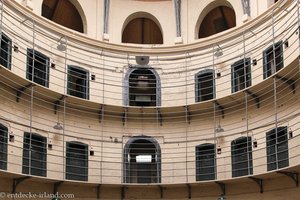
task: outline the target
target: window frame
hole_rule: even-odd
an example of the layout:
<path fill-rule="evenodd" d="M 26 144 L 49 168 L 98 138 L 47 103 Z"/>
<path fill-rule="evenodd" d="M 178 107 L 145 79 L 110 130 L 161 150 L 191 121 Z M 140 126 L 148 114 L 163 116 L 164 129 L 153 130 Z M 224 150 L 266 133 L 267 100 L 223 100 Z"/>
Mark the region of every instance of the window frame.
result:
<path fill-rule="evenodd" d="M 200 70 L 196 75 L 195 73 L 195 102 L 201 102 L 211 100 L 216 98 L 216 94 L 215 75 L 215 70 L 211 69 Z M 212 75 L 212 81 L 211 79 L 213 85 L 211 86 L 212 90 L 212 94 L 208 94 L 213 96 L 212 97 L 212 98 L 207 99 L 203 100 L 203 99 L 199 85 L 199 76 L 201 76 L 211 73 Z M 205 96 L 208 96 L 206 93 Z M 203 88 L 206 89 L 208 88 Z"/>
<path fill-rule="evenodd" d="M 196 181 L 200 181 L 215 180 L 217 176 L 216 157 L 216 145 L 211 143 L 205 143 L 203 144 L 198 145 L 195 147 L 196 165 Z M 213 153 L 212 157 L 210 154 L 205 154 L 206 158 L 201 162 L 201 149 L 203 149 L 203 151 L 212 151 L 213 149 Z M 210 160 L 213 159 L 213 166 L 201 166 L 201 165 L 206 163 L 205 160 Z M 211 170 L 213 171 L 213 175 L 212 173 L 207 174 L 203 173 L 202 175 L 201 171 L 204 170 Z M 209 147 L 209 149 L 206 148 Z M 207 157 L 208 156 L 210 157 Z"/>
<path fill-rule="evenodd" d="M 89 171 L 89 148 L 88 144 L 76 141 L 70 141 L 66 142 L 66 159 L 65 174 L 65 178 L 68 180 L 84 181 L 88 181 Z M 84 166 L 74 166 L 70 165 L 70 162 L 75 160 L 76 158 L 78 161 L 78 158 L 74 157 L 75 152 L 69 152 L 70 149 L 75 149 L 79 151 L 82 150 L 84 158 L 83 160 L 84 162 Z M 79 170 L 81 171 L 80 175 L 76 174 L 75 175 L 71 172 L 69 172 L 75 169 L 75 170 Z M 69 146 L 73 146 L 82 147 L 81 149 L 72 147 Z M 70 156 L 70 154 L 73 154 L 73 156 Z"/>
<path fill-rule="evenodd" d="M 149 136 L 134 136 L 129 139 L 125 145 L 123 151 L 123 183 L 161 183 L 161 149 L 159 143 L 153 138 Z M 155 162 L 147 163 L 141 163 L 135 162 L 137 166 L 138 165 L 144 165 L 142 164 L 151 165 L 156 165 L 156 168 L 155 175 L 153 171 L 151 173 L 150 182 L 139 182 L 143 176 L 139 178 L 138 169 L 134 172 L 137 172 L 136 178 L 136 182 L 132 182 L 132 178 L 133 176 L 131 175 L 132 171 L 131 167 L 130 162 L 132 158 L 130 157 L 131 145 L 138 144 L 137 141 L 141 140 L 139 141 L 145 141 L 152 144 L 155 148 L 155 155 L 152 155 L 152 161 L 154 161 Z M 140 153 L 143 155 L 143 152 Z"/>
<path fill-rule="evenodd" d="M 81 67 L 73 65 L 68 65 L 67 84 L 67 94 L 72 96 L 84 99 L 89 99 L 89 91 L 90 87 L 89 76 L 89 71 Z M 73 74 L 72 76 L 71 73 L 75 73 L 74 72 L 79 74 L 80 72 L 83 76 L 83 74 L 85 74 L 85 78 L 80 78 L 80 79 L 84 80 L 85 85 L 80 85 L 81 88 L 83 88 L 83 92 L 78 91 L 74 89 L 71 89 L 71 85 L 76 85 L 76 82 L 70 82 L 70 80 L 71 76 L 76 78 Z M 81 72 L 83 72 L 85 73 L 81 73 Z M 74 91 L 74 95 L 73 93 Z"/>
<path fill-rule="evenodd" d="M 1 40 L 0 57 L 0 64 L 8 69 L 11 69 L 12 55 L 12 42 L 11 38 L 9 38 L 6 34 L 2 32 L 1 34 L 0 32 L 1 36 Z M 6 51 L 7 57 L 8 58 L 4 58 L 3 59 L 2 54 L 4 50 L 5 49 L 1 46 L 5 45 L 2 43 L 5 43 L 8 48 Z M 8 41 L 3 41 L 6 40 Z"/>
<path fill-rule="evenodd" d="M 25 174 L 46 177 L 47 175 L 47 138 L 36 133 L 24 132 L 23 145 L 23 154 L 22 173 Z M 36 153 L 35 152 L 39 153 L 42 157 L 35 160 L 32 156 L 32 153 Z M 37 151 L 39 148 L 45 150 L 43 151 Z M 37 167 L 38 166 L 33 166 L 36 164 L 42 164 Z M 36 142 L 38 143 L 38 145 L 34 144 L 31 143 Z M 35 162 L 35 164 L 32 163 Z"/>
<path fill-rule="evenodd" d="M 8 152 L 8 128 L 2 124 L 0 124 L 0 169 L 3 170 L 7 170 L 7 166 Z"/>
<path fill-rule="evenodd" d="M 34 49 L 28 48 L 27 49 L 27 63 L 26 78 L 31 81 L 45 87 L 49 87 L 49 82 L 50 58 L 46 56 L 46 55 Z M 44 65 L 44 69 L 40 69 L 38 66 L 34 66 L 36 61 L 40 62 L 36 59 L 36 55 L 39 58 L 43 59 L 45 62 L 40 63 L 43 65 Z M 45 74 L 45 78 L 40 76 L 42 74 L 40 73 L 44 73 Z M 38 70 L 38 74 L 34 74 L 36 70 Z M 39 80 L 42 80 L 41 84 L 40 82 L 39 84 Z M 32 64 L 29 63 L 33 62 L 32 63 Z"/>
<path fill-rule="evenodd" d="M 246 137 L 247 136 L 243 136 L 236 139 L 231 142 L 231 155 L 232 173 L 232 177 L 237 177 L 241 176 L 252 175 L 253 173 L 253 156 L 252 151 L 253 153 L 252 144 L 252 139 L 250 136 Z M 246 159 L 242 159 L 244 154 L 246 154 L 247 158 Z M 244 167 L 244 166 L 246 162 L 247 167 Z M 243 152 L 244 151 L 246 147 L 246 152 Z M 238 147 L 241 146 L 241 148 Z"/>
<path fill-rule="evenodd" d="M 290 166 L 289 165 L 289 157 L 288 136 L 288 130 L 287 126 L 283 126 L 281 127 L 273 128 L 273 129 L 267 132 L 266 133 L 266 144 L 267 164 L 267 171 L 269 171 L 274 170 Z M 284 160 L 281 160 L 277 157 L 284 155 L 285 153 Z M 278 141 L 278 139 L 284 139 L 286 140 L 282 141 Z M 279 152 L 278 149 L 282 149 Z M 274 138 L 272 139 L 275 135 L 275 139 Z M 280 132 L 280 136 L 278 135 Z M 274 139 L 275 140 L 275 144 L 274 141 Z"/>
<path fill-rule="evenodd" d="M 269 46 L 267 49 L 263 51 L 263 79 L 265 79 L 271 76 L 276 73 L 283 68 L 284 68 L 283 46 L 283 42 L 281 41 L 279 41 Z M 274 56 L 274 46 L 275 48 L 275 59 Z M 280 51 L 279 52 L 277 55 L 276 50 Z M 274 66 L 274 58 L 275 60 L 275 65 L 277 66 Z M 268 56 L 270 56 L 273 58 L 268 58 Z M 278 61 L 276 60 L 277 58 L 278 60 Z M 271 59 L 273 60 L 268 60 Z"/>
<path fill-rule="evenodd" d="M 251 72 L 251 59 L 249 58 L 246 58 L 239 60 L 232 64 L 231 67 L 231 87 L 232 93 L 237 92 L 241 90 L 245 89 L 251 86 L 252 85 Z M 240 78 L 244 79 L 244 81 L 242 84 L 237 83 Z M 239 70 L 240 72 L 242 68 L 242 75 L 240 76 L 237 75 Z M 242 87 L 240 86 L 243 85 Z"/>
<path fill-rule="evenodd" d="M 135 66 L 131 66 L 126 73 L 124 78 L 123 85 L 123 104 L 126 106 L 130 106 L 130 75 L 136 70 L 143 69 L 148 70 L 155 76 L 156 80 L 156 105 L 154 106 L 161 106 L 161 82 L 159 74 L 157 73 L 155 69 L 152 68 L 148 65 L 143 66 L 141 65 L 137 65 Z"/>

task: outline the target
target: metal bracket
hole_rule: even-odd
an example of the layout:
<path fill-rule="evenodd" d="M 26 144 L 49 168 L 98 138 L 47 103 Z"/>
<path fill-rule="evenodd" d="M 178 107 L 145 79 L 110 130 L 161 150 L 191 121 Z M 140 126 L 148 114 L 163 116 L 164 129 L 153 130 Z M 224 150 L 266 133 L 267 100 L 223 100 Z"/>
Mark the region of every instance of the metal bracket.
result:
<path fill-rule="evenodd" d="M 225 114 L 224 107 L 220 105 L 216 100 L 215 103 L 218 109 L 221 111 L 222 117 L 223 119 L 225 116 Z"/>
<path fill-rule="evenodd" d="M 124 127 L 127 120 L 128 108 L 125 108 L 123 113 L 122 116 L 122 121 Z"/>
<path fill-rule="evenodd" d="M 125 191 L 126 187 L 124 186 L 122 186 L 121 191 L 121 200 L 124 200 L 125 198 Z"/>
<path fill-rule="evenodd" d="M 101 185 L 98 185 L 96 189 L 97 195 L 97 200 L 101 199 L 100 198 L 100 193 Z"/>
<path fill-rule="evenodd" d="M 63 183 L 65 181 L 60 181 L 55 183 L 54 184 L 53 194 L 55 194 L 53 195 L 57 194 L 59 188 Z"/>
<path fill-rule="evenodd" d="M 163 188 L 160 184 L 159 189 L 160 187 L 160 198 L 163 199 L 163 195 L 164 197 L 163 192 Z"/>
<path fill-rule="evenodd" d="M 58 100 L 54 102 L 54 114 L 57 114 L 58 106 L 59 106 L 61 101 L 65 99 L 67 96 L 63 95 L 58 99 Z"/>
<path fill-rule="evenodd" d="M 282 77 L 277 75 L 275 76 L 278 80 L 279 79 L 283 81 L 288 84 L 293 92 L 294 95 L 296 92 L 296 82 L 294 80 L 286 78 L 287 77 Z"/>
<path fill-rule="evenodd" d="M 158 120 L 160 124 L 161 127 L 163 124 L 163 120 L 161 112 L 159 108 L 157 108 L 157 114 Z"/>
<path fill-rule="evenodd" d="M 105 105 L 101 105 L 100 109 L 98 114 L 100 115 L 98 115 L 99 119 L 99 123 L 102 123 L 103 112 L 104 106 Z"/>
<path fill-rule="evenodd" d="M 291 178 L 295 183 L 297 187 L 299 186 L 299 182 L 298 173 L 296 172 L 290 172 L 282 171 L 278 171 L 277 173 L 285 175 Z"/>
<path fill-rule="evenodd" d="M 16 97 L 16 101 L 19 102 L 21 94 L 26 91 L 26 89 L 33 87 L 34 85 L 35 84 L 31 83 L 27 85 L 18 89 L 17 88 Z"/>
<path fill-rule="evenodd" d="M 225 183 L 217 181 L 214 183 L 218 184 L 222 192 L 221 196 L 222 195 L 225 195 L 226 193 L 226 187 Z"/>
<path fill-rule="evenodd" d="M 31 178 L 28 176 L 24 177 L 18 178 L 13 179 L 12 194 L 15 194 L 16 192 L 16 187 L 21 183 L 27 179 Z"/>
<path fill-rule="evenodd" d="M 260 98 L 255 94 L 248 90 L 246 90 L 246 93 L 252 97 L 256 103 L 257 108 L 260 108 Z"/>
<path fill-rule="evenodd" d="M 188 199 L 191 199 L 191 195 L 192 191 L 191 186 L 190 184 L 187 184 L 188 194 Z"/>
<path fill-rule="evenodd" d="M 260 193 L 263 193 L 263 179 L 261 179 L 253 177 L 247 177 L 251 180 L 252 180 L 257 183 L 260 189 Z"/>
<path fill-rule="evenodd" d="M 188 124 L 192 123 L 191 122 L 191 113 L 189 107 L 189 106 L 184 107 L 186 108 L 186 115 Z"/>

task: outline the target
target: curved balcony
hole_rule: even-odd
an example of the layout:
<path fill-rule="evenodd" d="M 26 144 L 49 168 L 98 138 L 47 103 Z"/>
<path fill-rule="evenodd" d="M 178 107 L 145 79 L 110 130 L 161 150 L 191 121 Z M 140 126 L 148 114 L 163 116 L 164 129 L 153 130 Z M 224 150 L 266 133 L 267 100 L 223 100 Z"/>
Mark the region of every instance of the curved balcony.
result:
<path fill-rule="evenodd" d="M 9 193 L 32 191 L 41 191 L 73 193 L 77 199 L 92 198 L 102 199 L 121 198 L 202 198 L 211 199 L 224 195 L 231 198 L 248 198 L 261 195 L 268 199 L 278 192 L 286 198 L 299 194 L 298 183 L 299 161 L 299 17 L 299 1 L 280 1 L 259 17 L 243 25 L 187 45 L 152 47 L 136 45 L 120 45 L 100 42 L 50 23 L 13 1 L 2 1 L 1 6 L 1 51 L 0 88 L 1 92 L 0 125 L 1 152 L 0 157 L 1 178 L 5 180 L 3 192 Z M 151 103 L 145 103 L 147 96 L 151 96 Z"/>

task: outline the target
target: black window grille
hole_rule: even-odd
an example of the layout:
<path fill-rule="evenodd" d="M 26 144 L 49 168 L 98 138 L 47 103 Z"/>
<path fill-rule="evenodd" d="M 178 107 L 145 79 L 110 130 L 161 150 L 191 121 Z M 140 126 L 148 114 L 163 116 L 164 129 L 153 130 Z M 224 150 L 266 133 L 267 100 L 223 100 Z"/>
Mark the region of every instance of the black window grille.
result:
<path fill-rule="evenodd" d="M 126 143 L 124 150 L 124 183 L 160 183 L 161 179 L 161 159 L 160 148 L 157 142 L 153 138 L 147 137 L 135 137 L 130 140 Z"/>
<path fill-rule="evenodd" d="M 67 142 L 66 147 L 66 179 L 73 180 L 84 181 L 88 181 L 88 145 L 80 142 Z"/>
<path fill-rule="evenodd" d="M 283 43 L 280 41 L 269 47 L 263 52 L 263 73 L 264 79 L 270 76 L 278 71 L 283 68 L 284 65 L 283 60 Z"/>
<path fill-rule="evenodd" d="M 271 130 L 266 133 L 267 142 L 267 169 L 268 171 L 278 169 L 289 166 L 289 159 L 288 144 L 288 140 L 287 127 L 286 126 L 284 127 L 278 127 Z"/>
<path fill-rule="evenodd" d="M 251 67 L 250 58 L 245 58 L 247 59 L 242 59 L 238 61 L 233 64 L 231 70 L 232 70 L 231 74 L 232 80 L 232 92 L 236 92 L 240 90 L 244 89 L 250 86 L 251 86 Z"/>
<path fill-rule="evenodd" d="M 40 85 L 47 87 L 49 87 L 49 58 L 43 54 L 33 49 L 27 49 L 27 79 L 28 79 Z"/>
<path fill-rule="evenodd" d="M 46 146 L 47 141 L 46 137 L 41 136 L 33 133 L 26 132 L 24 133 L 23 150 L 23 168 L 22 170 L 23 174 L 27 174 L 46 177 L 47 167 L 47 150 Z"/>
<path fill-rule="evenodd" d="M 216 161 L 215 144 L 202 144 L 197 146 L 196 147 L 196 181 L 213 180 L 216 178 Z"/>
<path fill-rule="evenodd" d="M 0 64 L 5 67 L 9 69 L 11 69 L 11 65 L 12 47 L 12 41 L 6 34 L 2 33 L 1 36 L 1 42 L 0 59 Z"/>
<path fill-rule="evenodd" d="M 241 137 L 231 142 L 231 149 L 232 169 L 232 177 L 236 177 L 240 176 L 249 175 L 253 174 L 253 170 L 252 151 L 252 146 L 251 137 Z"/>
<path fill-rule="evenodd" d="M 1 124 L 0 125 L 0 169 L 5 170 L 7 170 L 7 158 L 8 142 L 8 128 Z"/>
<path fill-rule="evenodd" d="M 215 97 L 215 82 L 214 71 L 212 70 L 203 70 L 196 74 L 196 102 L 206 101 L 207 100 L 214 99 Z"/>
<path fill-rule="evenodd" d="M 68 69 L 68 82 L 67 86 L 68 88 L 67 90 L 68 94 L 73 96 L 85 99 L 89 99 L 89 72 L 82 68 L 75 66 L 69 66 Z"/>

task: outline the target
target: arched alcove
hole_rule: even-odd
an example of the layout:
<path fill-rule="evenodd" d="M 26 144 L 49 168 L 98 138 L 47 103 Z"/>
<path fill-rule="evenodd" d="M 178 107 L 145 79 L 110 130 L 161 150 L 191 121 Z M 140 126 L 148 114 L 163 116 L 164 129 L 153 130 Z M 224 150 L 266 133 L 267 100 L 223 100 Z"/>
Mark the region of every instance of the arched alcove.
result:
<path fill-rule="evenodd" d="M 203 20 L 199 23 L 198 38 L 204 38 L 215 34 L 223 31 L 227 30 L 236 26 L 236 15 L 234 10 L 228 5 L 219 5 L 215 6 L 209 5 L 203 12 L 200 17 Z"/>
<path fill-rule="evenodd" d="M 129 16 L 125 21 L 123 30 L 122 35 L 122 43 L 147 44 L 163 44 L 163 38 L 162 33 L 159 22 L 158 21 L 155 17 L 147 13 L 143 14 L 139 13 L 141 14 L 134 14 L 133 16 Z"/>
<path fill-rule="evenodd" d="M 80 12 L 74 2 L 69 0 L 43 0 L 42 9 L 42 16 L 48 19 L 61 25 L 79 32 L 84 33 L 84 23 L 83 18 L 81 14 L 83 14 L 83 11 Z"/>
<path fill-rule="evenodd" d="M 161 183 L 161 151 L 160 147 L 158 143 L 154 138 L 147 136 L 136 136 L 131 138 L 130 138 L 124 147 L 124 156 L 123 165 L 124 175 L 123 179 L 124 183 Z"/>
<path fill-rule="evenodd" d="M 124 83 L 124 105 L 135 106 L 160 106 L 161 97 L 160 80 L 159 76 L 155 70 L 151 68 L 147 67 L 133 67 L 135 68 L 130 68 L 127 72 L 125 76 Z"/>

